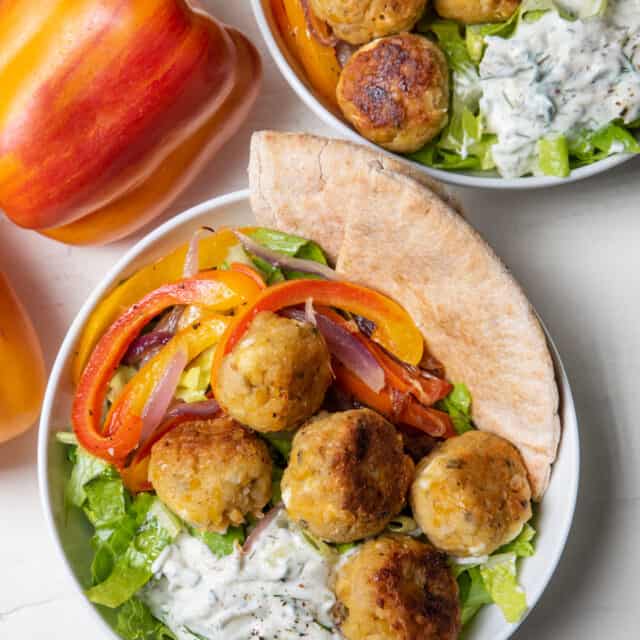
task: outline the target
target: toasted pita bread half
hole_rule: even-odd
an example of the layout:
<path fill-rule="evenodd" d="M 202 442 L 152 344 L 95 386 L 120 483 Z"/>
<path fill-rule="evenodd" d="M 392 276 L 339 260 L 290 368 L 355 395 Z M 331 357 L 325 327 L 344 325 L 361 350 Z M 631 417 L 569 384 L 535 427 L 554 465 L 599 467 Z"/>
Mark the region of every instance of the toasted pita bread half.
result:
<path fill-rule="evenodd" d="M 528 468 L 534 496 L 539 500 L 547 487 L 560 436 L 559 399 L 553 366 L 543 330 L 523 291 L 484 240 L 437 191 L 390 166 L 387 159 L 372 160 L 370 151 L 359 152 L 352 144 L 297 135 L 268 133 L 253 137 L 250 177 L 252 201 L 259 224 L 310 237 L 324 245 L 337 260 L 336 269 L 344 278 L 381 290 L 404 306 L 422 331 L 429 351 L 443 363 L 449 380 L 467 383 L 473 398 L 473 418 L 478 428 L 505 437 L 518 447 Z"/>
<path fill-rule="evenodd" d="M 356 144 L 304 134 L 263 131 L 252 135 L 249 170 L 252 209 L 262 225 L 312 238 L 322 246 L 331 260 L 335 263 L 342 240 L 347 214 L 362 201 L 371 197 L 368 175 L 371 171 L 385 169 L 409 176 L 427 187 L 455 209 L 461 209 L 442 184 L 404 163 Z M 307 215 L 307 211 L 312 211 L 314 215 Z"/>

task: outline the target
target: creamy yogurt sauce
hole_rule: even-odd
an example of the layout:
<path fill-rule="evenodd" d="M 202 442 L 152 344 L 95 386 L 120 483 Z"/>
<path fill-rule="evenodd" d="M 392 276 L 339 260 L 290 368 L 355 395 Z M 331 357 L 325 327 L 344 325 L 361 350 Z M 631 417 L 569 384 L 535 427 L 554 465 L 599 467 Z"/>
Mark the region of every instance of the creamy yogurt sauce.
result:
<path fill-rule="evenodd" d="M 485 53 L 480 65 L 480 109 L 488 131 L 497 134 L 498 141 L 492 148 L 493 158 L 500 173 L 507 178 L 537 172 L 537 143 L 541 138 L 556 134 L 572 138 L 586 130 L 596 130 L 619 118 L 628 124 L 640 117 L 640 72 L 638 65 L 640 52 L 640 0 L 609 0 L 609 7 L 603 16 L 573 21 L 564 20 L 554 11 L 547 12 L 536 23 L 521 22 L 515 34 L 510 38 L 488 37 Z M 580 0 L 571 0 L 569 8 L 578 14 Z"/>
<path fill-rule="evenodd" d="M 321 640 L 336 640 L 340 637 L 330 614 L 336 599 L 329 587 L 333 564 L 315 550 L 292 525 L 283 511 L 258 537 L 251 550 L 245 555 L 238 550 L 226 557 L 216 558 L 203 542 L 187 534 L 181 534 L 162 556 L 156 561 L 154 578 L 139 594 L 157 618 L 163 621 L 176 635 L 179 640 L 190 640 L 201 637 L 210 640 L 248 640 L 255 638 L 284 640 L 306 638 Z"/>

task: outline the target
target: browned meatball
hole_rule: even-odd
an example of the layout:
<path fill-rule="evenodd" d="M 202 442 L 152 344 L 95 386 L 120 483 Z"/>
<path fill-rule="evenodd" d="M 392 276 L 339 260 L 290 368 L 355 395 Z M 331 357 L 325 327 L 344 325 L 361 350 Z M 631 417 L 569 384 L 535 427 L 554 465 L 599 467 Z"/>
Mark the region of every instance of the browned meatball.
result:
<path fill-rule="evenodd" d="M 449 73 L 445 56 L 437 45 L 424 37 L 412 34 L 402 34 L 376 40 L 357 51 L 349 60 L 343 70 L 337 88 L 337 99 L 345 117 L 364 137 L 390 150 L 398 152 L 414 152 L 438 134 L 447 122 L 449 98 Z"/>
<path fill-rule="evenodd" d="M 472 24 L 492 22 L 501 22 L 506 20 L 513 15 L 520 4 L 520 0 L 434 0 L 434 5 L 438 14 L 444 18 L 452 19 L 465 24 Z"/>
<path fill-rule="evenodd" d="M 317 411 L 332 380 L 330 357 L 325 341 L 315 327 L 310 324 L 279 316 L 270 312 L 262 312 L 255 317 L 245 335 L 235 347 L 224 359 L 217 377 L 214 393 L 217 400 L 226 411 L 240 422 L 262 432 L 289 430 L 297 427 Z"/>
<path fill-rule="evenodd" d="M 216 419 L 189 421 L 178 426 L 158 441 L 152 448 L 149 466 L 149 478 L 160 499 L 183 519 L 196 527 L 223 533 L 229 525 L 238 525 L 243 523 L 247 514 L 258 515 L 271 498 L 272 478 L 272 463 L 267 446 L 259 437 L 230 418 L 224 417 Z"/>
<path fill-rule="evenodd" d="M 310 0 L 312 8 L 315 14 L 330 25 L 337 37 L 351 44 L 362 44 L 370 41 L 375 38 L 410 30 L 421 16 L 424 11 L 426 0 Z"/>
<path fill-rule="evenodd" d="M 335 590 L 338 601 L 336 611 L 341 630 L 347 640 L 452 640 L 457 638 L 460 628 L 460 615 L 457 583 L 450 570 L 445 556 L 428 545 L 406 536 L 392 536 L 388 535 L 365 543 L 338 571 Z"/>
<path fill-rule="evenodd" d="M 512 444 L 496 435 L 479 431 L 471 431 L 442 443 L 419 464 L 411 491 L 411 502 L 415 519 L 429 539 L 437 548 L 458 556 L 483 556 L 489 554 L 518 535 L 523 525 L 531 516 L 531 492 L 526 469 L 519 452 Z"/>
<path fill-rule="evenodd" d="M 413 476 L 414 466 L 410 458 L 403 453 L 401 438 L 393 426 L 380 415 L 368 409 L 359 409 L 320 416 L 305 425 L 295 436 L 290 460 L 282 481 L 282 496 L 290 517 L 318 537 L 331 542 L 349 542 L 379 533 L 404 506 L 407 492 Z"/>

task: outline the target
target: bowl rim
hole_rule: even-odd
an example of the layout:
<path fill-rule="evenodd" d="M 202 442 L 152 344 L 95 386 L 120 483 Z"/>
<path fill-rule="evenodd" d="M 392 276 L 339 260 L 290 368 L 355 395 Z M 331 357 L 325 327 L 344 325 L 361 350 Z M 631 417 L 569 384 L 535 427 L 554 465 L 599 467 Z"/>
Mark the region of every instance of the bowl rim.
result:
<path fill-rule="evenodd" d="M 83 588 L 73 571 L 63 548 L 61 537 L 54 519 L 49 489 L 49 464 L 48 455 L 50 439 L 54 430 L 52 415 L 60 381 L 80 333 L 93 309 L 131 264 L 158 241 L 168 236 L 177 229 L 205 213 L 240 203 L 244 201 L 250 209 L 248 188 L 209 199 L 196 205 L 175 216 L 152 231 L 127 250 L 95 287 L 74 318 L 57 353 L 48 381 L 38 428 L 37 469 L 40 499 L 46 526 L 55 551 L 74 587 L 98 624 L 114 640 L 121 639 L 102 617 L 95 606 L 87 599 Z M 570 508 L 563 513 L 557 531 L 553 557 L 538 576 L 538 588 L 527 592 L 528 608 L 522 619 L 514 624 L 506 625 L 503 633 L 494 636 L 492 640 L 508 640 L 533 610 L 549 583 L 563 554 L 573 522 L 577 499 L 580 471 L 580 444 L 577 418 L 570 384 L 559 353 L 544 323 L 540 318 L 554 363 L 558 387 L 561 393 L 562 402 L 561 413 L 564 417 L 560 447 L 568 437 L 576 444 L 564 454 L 573 459 L 568 461 L 573 470 L 565 490 Z"/>
<path fill-rule="evenodd" d="M 533 176 L 512 178 L 476 175 L 462 171 L 454 171 L 432 168 L 410 160 L 401 155 L 390 152 L 363 137 L 323 105 L 306 83 L 302 81 L 283 53 L 269 25 L 264 5 L 271 0 L 250 0 L 255 19 L 268 50 L 284 78 L 297 95 L 315 115 L 348 140 L 371 147 L 379 152 L 407 164 L 411 167 L 446 183 L 464 187 L 473 187 L 485 189 L 512 190 L 521 190 L 553 187 L 576 182 L 602 173 L 620 165 L 632 158 L 634 154 L 626 153 L 619 153 L 571 171 L 570 175 L 564 178 L 549 176 Z"/>

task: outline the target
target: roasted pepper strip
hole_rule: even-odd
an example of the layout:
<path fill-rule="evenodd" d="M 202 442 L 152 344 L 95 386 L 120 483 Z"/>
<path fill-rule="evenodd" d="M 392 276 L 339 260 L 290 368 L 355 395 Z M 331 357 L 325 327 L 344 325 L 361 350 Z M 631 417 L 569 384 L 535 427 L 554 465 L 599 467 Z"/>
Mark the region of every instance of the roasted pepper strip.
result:
<path fill-rule="evenodd" d="M 258 285 L 261 289 L 265 289 L 266 285 L 264 280 L 260 273 L 257 270 L 246 264 L 238 262 L 233 262 L 230 266 L 230 270 L 245 274 L 253 279 Z"/>
<path fill-rule="evenodd" d="M 325 316 L 334 323 L 349 331 L 374 357 L 383 370 L 385 375 L 386 385 L 398 393 L 410 393 L 423 405 L 429 406 L 446 397 L 453 388 L 452 384 L 445 380 L 434 376 L 421 375 L 417 370 L 413 373 L 392 357 L 388 353 L 372 340 L 365 336 L 355 325 L 328 307 L 316 307 L 315 312 Z"/>
<path fill-rule="evenodd" d="M 100 456 L 109 455 L 109 459 L 119 459 L 127 455 L 138 442 L 133 442 L 135 436 L 125 434 L 106 436 L 101 433 L 100 420 L 108 382 L 130 344 L 150 320 L 171 306 L 192 304 L 206 307 L 213 311 L 227 311 L 253 299 L 260 290 L 254 280 L 243 274 L 229 271 L 202 272 L 198 277 L 187 279 L 156 289 L 126 311 L 106 332 L 95 347 L 79 381 L 72 409 L 72 422 L 80 444 L 93 454 Z"/>
<path fill-rule="evenodd" d="M 400 397 L 394 398 L 394 389 L 387 387 L 377 393 L 372 390 L 358 377 L 337 361 L 333 361 L 333 368 L 337 384 L 352 395 L 360 402 L 384 415 L 395 423 L 407 424 L 438 438 L 447 438 L 455 436 L 456 432 L 450 417 L 444 412 L 422 405 L 410 394 L 404 394 Z"/>
<path fill-rule="evenodd" d="M 112 323 L 131 306 L 147 294 L 161 286 L 181 279 L 189 244 L 183 244 L 163 258 L 151 264 L 144 266 L 114 289 L 98 304 L 91 314 L 77 346 L 72 368 L 73 381 L 77 384 L 88 359 L 99 338 Z M 230 229 L 222 229 L 214 234 L 203 237 L 199 243 L 199 269 L 209 269 L 220 266 L 224 262 L 231 247 L 238 244 L 238 240 Z"/>
<path fill-rule="evenodd" d="M 127 443 L 134 442 L 134 448 L 140 441 L 143 416 L 148 401 L 170 363 L 180 350 L 184 354 L 185 362 L 189 362 L 198 356 L 201 352 L 217 343 L 232 319 L 224 316 L 215 316 L 197 323 L 178 333 L 161 351 L 148 361 L 136 375 L 131 379 L 109 411 L 104 424 L 103 433 L 112 437 L 112 446 L 108 448 L 115 451 L 113 441 L 119 442 L 118 434 L 126 434 Z M 114 460 L 107 449 L 107 459 Z"/>
<path fill-rule="evenodd" d="M 322 44 L 315 39 L 308 29 L 303 7 L 300 0 L 270 0 L 274 16 L 280 32 L 290 53 L 303 68 L 311 85 L 329 104 L 333 109 L 337 110 L 336 90 L 341 70 L 334 48 Z"/>
<path fill-rule="evenodd" d="M 292 280 L 272 286 L 263 291 L 254 302 L 239 315 L 229 328 L 217 349 L 212 370 L 212 387 L 215 388 L 215 377 L 224 356 L 231 351 L 244 334 L 254 317 L 262 311 L 274 311 L 304 303 L 311 298 L 315 304 L 342 309 L 363 316 L 376 324 L 372 337 L 401 360 L 415 365 L 420 362 L 423 351 L 423 339 L 419 330 L 407 312 L 391 299 L 373 290 L 352 283 L 320 280 Z"/>

